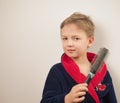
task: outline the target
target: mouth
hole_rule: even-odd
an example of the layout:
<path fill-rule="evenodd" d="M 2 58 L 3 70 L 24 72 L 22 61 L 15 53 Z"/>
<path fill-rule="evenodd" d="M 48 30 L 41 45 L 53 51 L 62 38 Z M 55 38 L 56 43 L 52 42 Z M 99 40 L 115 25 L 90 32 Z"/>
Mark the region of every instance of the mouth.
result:
<path fill-rule="evenodd" d="M 66 51 L 70 52 L 74 52 L 76 50 L 72 49 L 69 49 Z"/>

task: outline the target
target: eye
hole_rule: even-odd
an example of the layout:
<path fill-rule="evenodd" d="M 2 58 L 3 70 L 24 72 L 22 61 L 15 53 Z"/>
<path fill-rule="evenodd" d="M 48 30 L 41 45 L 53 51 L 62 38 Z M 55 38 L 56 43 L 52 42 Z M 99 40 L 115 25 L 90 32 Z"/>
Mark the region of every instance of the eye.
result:
<path fill-rule="evenodd" d="M 80 38 L 79 37 L 75 37 L 74 40 L 80 40 Z"/>
<path fill-rule="evenodd" d="M 63 37 L 62 40 L 67 40 L 68 38 L 67 37 Z"/>

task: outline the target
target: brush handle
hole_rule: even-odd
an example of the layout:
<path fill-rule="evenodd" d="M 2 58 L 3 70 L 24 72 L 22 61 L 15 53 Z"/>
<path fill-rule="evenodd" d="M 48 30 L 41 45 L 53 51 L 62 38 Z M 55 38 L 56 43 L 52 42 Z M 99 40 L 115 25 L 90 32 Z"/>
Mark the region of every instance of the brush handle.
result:
<path fill-rule="evenodd" d="M 87 77 L 85 81 L 84 82 L 88 84 L 89 84 L 94 75 L 94 74 L 90 72 Z"/>

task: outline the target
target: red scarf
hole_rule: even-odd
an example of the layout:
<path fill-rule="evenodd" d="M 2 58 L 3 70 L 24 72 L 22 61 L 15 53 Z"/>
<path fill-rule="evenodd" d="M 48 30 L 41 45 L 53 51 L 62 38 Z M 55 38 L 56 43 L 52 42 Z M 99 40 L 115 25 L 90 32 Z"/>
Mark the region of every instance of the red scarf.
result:
<path fill-rule="evenodd" d="M 62 59 L 62 64 L 64 67 L 64 68 L 67 72 L 73 79 L 74 80 L 78 83 L 84 83 L 85 79 L 86 81 L 86 76 L 80 72 L 80 70 L 76 63 L 69 57 L 64 53 L 62 56 L 61 61 Z M 99 99 L 95 90 L 94 89 L 98 84 L 99 83 L 102 81 L 105 75 L 107 70 L 106 67 L 105 63 L 103 63 L 102 66 L 101 66 L 99 71 L 95 74 L 90 83 L 88 87 L 88 92 L 94 100 L 96 103 L 100 103 Z M 87 55 L 88 60 L 91 62 L 95 55 L 95 54 L 88 52 Z"/>

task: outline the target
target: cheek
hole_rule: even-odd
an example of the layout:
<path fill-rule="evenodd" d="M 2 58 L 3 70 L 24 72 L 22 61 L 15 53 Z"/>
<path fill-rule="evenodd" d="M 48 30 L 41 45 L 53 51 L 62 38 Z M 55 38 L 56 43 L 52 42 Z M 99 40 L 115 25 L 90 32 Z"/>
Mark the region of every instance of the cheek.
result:
<path fill-rule="evenodd" d="M 74 46 L 77 48 L 81 48 L 82 46 L 83 45 L 84 45 L 82 42 L 80 43 L 78 43 Z"/>
<path fill-rule="evenodd" d="M 86 49 L 88 44 L 86 42 L 82 42 L 78 44 L 77 43 L 76 48 L 79 50 Z"/>
<path fill-rule="evenodd" d="M 62 44 L 62 48 L 65 50 L 66 47 L 65 44 Z"/>

